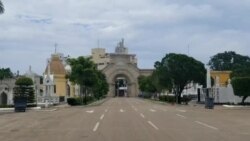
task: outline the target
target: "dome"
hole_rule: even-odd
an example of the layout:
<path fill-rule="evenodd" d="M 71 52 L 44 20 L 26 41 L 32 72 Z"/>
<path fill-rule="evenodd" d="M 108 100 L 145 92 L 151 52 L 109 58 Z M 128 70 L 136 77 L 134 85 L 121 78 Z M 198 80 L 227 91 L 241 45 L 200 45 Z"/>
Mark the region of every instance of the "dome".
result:
<path fill-rule="evenodd" d="M 48 65 L 50 65 L 50 73 L 53 74 L 66 74 L 66 71 L 62 62 L 59 57 L 60 56 L 55 55 L 54 57 L 53 55 L 51 61 Z M 47 67 L 45 71 L 45 73 L 48 73 L 48 66 Z"/>

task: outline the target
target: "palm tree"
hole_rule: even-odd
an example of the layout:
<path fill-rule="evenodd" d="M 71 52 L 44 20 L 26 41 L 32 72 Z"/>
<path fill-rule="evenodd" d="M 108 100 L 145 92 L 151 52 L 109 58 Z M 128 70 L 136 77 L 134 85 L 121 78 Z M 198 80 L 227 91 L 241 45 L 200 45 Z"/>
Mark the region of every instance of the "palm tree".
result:
<path fill-rule="evenodd" d="M 0 0 L 0 14 L 4 13 L 4 7 L 2 1 Z"/>

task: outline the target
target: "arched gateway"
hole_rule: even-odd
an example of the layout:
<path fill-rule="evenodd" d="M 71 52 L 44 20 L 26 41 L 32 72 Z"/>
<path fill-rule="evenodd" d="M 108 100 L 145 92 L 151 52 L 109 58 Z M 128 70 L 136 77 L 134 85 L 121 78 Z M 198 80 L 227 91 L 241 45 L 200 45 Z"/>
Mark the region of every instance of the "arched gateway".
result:
<path fill-rule="evenodd" d="M 138 95 L 139 93 L 139 87 L 137 78 L 141 75 L 149 75 L 151 74 L 153 70 L 152 69 L 142 70 L 138 69 L 137 64 L 137 59 L 135 54 L 128 54 L 128 50 L 124 45 L 124 41 L 122 38 L 122 41 L 118 43 L 118 44 L 115 50 L 115 53 L 106 53 L 104 48 L 98 48 L 92 49 L 92 59 L 97 65 L 99 70 L 103 70 L 102 71 L 106 76 L 109 86 L 109 91 L 108 96 L 126 96 L 133 97 Z"/>
<path fill-rule="evenodd" d="M 137 79 L 139 75 L 139 70 L 133 66 L 132 65 L 124 64 L 123 66 L 115 64 L 111 64 L 113 65 L 108 65 L 103 71 L 107 78 L 107 80 L 109 84 L 109 91 L 108 96 L 137 96 L 139 93 L 139 89 Z"/>

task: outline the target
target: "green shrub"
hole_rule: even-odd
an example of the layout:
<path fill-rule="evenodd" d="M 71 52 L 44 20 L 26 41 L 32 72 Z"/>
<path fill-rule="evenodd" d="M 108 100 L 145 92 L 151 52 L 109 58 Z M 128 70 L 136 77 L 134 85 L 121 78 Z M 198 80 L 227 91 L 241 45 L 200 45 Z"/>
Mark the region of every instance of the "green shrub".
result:
<path fill-rule="evenodd" d="M 72 106 L 79 105 L 82 103 L 80 102 L 79 98 L 68 98 L 67 101 L 68 104 Z"/>
<path fill-rule="evenodd" d="M 192 99 L 192 97 L 188 95 L 184 95 L 181 99 L 181 103 L 182 102 L 186 104 L 188 104 Z"/>
<path fill-rule="evenodd" d="M 234 92 L 234 94 L 238 96 L 243 97 L 242 100 L 243 105 L 245 100 L 249 95 L 250 97 L 250 77 L 234 77 L 232 80 L 232 84 Z"/>
<path fill-rule="evenodd" d="M 148 99 L 152 97 L 152 93 L 144 92 L 142 95 L 142 97 Z"/>
<path fill-rule="evenodd" d="M 13 105 L 0 105 L 0 108 L 13 108 L 15 106 Z"/>
<path fill-rule="evenodd" d="M 76 97 L 74 98 L 69 98 L 67 99 L 67 103 L 72 106 L 81 105 L 83 105 L 85 101 L 85 97 L 81 98 L 82 97 Z M 93 102 L 91 101 L 94 101 L 94 97 L 90 96 L 88 96 L 86 97 L 87 103 Z"/>
<path fill-rule="evenodd" d="M 176 102 L 175 101 L 175 96 L 165 95 L 161 95 L 160 97 L 159 95 L 159 100 L 162 101 L 172 103 Z"/>

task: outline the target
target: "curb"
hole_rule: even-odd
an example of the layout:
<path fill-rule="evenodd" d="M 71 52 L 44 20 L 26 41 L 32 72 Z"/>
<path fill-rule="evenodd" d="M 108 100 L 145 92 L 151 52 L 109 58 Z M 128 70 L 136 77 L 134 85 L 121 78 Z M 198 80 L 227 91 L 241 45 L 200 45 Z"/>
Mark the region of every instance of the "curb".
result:
<path fill-rule="evenodd" d="M 223 107 L 230 108 L 250 108 L 250 106 L 246 106 L 232 105 L 222 105 Z"/>
<path fill-rule="evenodd" d="M 5 112 L 14 111 L 15 108 L 0 108 L 0 112 Z M 39 107 L 32 107 L 28 108 L 25 109 L 29 110 L 41 110 L 43 108 Z"/>

